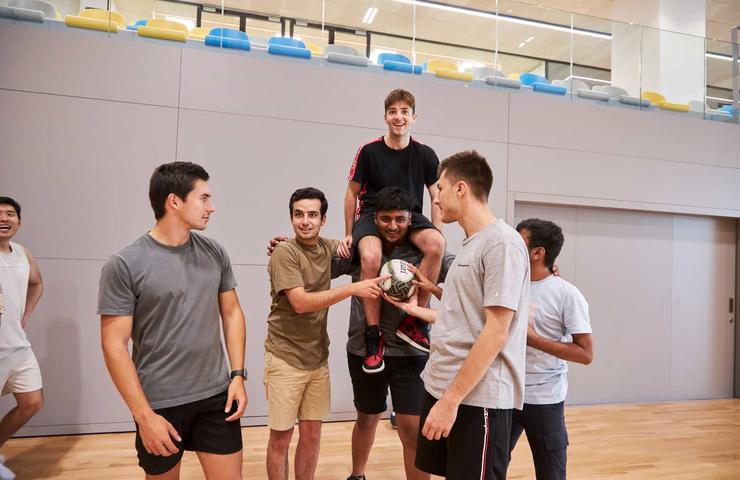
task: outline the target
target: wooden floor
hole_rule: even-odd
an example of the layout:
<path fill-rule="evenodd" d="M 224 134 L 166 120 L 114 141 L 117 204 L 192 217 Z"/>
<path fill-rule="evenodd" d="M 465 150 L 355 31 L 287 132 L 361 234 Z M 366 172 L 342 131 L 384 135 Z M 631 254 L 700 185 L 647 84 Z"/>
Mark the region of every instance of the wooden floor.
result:
<path fill-rule="evenodd" d="M 740 399 L 656 404 L 596 406 L 567 408 L 566 412 L 571 444 L 569 451 L 569 479 L 636 479 L 740 480 Z M 104 479 L 109 480 L 139 478 L 143 476 L 137 466 L 133 444 L 133 433 L 25 438 L 12 440 L 2 449 L 7 458 L 7 466 L 16 472 L 19 480 L 38 479 Z M 350 472 L 350 446 L 351 422 L 325 424 L 320 458 L 316 479 L 344 480 Z M 369 480 L 399 480 L 404 478 L 398 437 L 385 420 L 380 425 L 376 442 L 367 471 Z M 264 464 L 267 432 L 265 427 L 243 428 L 245 449 L 244 474 L 247 480 L 266 479 Z M 529 449 L 523 437 L 515 450 L 509 473 L 510 479 L 534 479 Z M 188 452 L 183 460 L 182 479 L 203 478 L 196 457 Z"/>

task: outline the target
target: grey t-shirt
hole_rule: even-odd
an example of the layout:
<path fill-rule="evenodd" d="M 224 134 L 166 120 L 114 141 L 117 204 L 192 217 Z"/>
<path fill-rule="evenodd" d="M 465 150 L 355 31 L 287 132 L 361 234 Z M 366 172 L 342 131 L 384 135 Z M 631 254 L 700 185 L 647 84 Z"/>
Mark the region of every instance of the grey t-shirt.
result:
<path fill-rule="evenodd" d="M 413 347 L 395 334 L 399 324 L 406 314 L 401 310 L 385 301 L 381 301 L 380 324 L 385 343 L 385 356 L 427 356 L 428 354 Z M 366 326 L 366 319 L 361 298 L 353 296 L 351 302 L 348 332 L 347 352 L 364 357 L 365 351 L 364 333 Z M 402 259 L 418 267 L 423 257 L 422 252 L 407 241 L 394 248 L 390 254 L 383 254 L 381 265 L 392 259 Z M 361 271 L 359 265 L 352 265 L 350 260 L 335 257 L 332 272 L 333 278 L 346 274 L 351 275 L 353 283 L 360 280 Z M 455 257 L 447 251 L 442 262 L 438 283 L 444 283 L 448 269 Z M 422 321 L 424 328 L 428 331 L 428 324 Z"/>
<path fill-rule="evenodd" d="M 457 375 L 485 324 L 485 307 L 501 306 L 515 311 L 510 327 L 507 341 L 480 381 L 462 401 L 464 405 L 498 409 L 521 409 L 523 405 L 526 339 L 530 281 L 529 256 L 525 243 L 518 232 L 499 219 L 464 241 L 461 249 L 447 275 L 442 302 L 432 333 L 430 358 L 421 376 L 428 392 L 439 400 Z"/>
<path fill-rule="evenodd" d="M 153 409 L 160 409 L 202 400 L 226 390 L 229 384 L 228 369 L 220 335 L 220 316 L 218 295 L 237 287 L 228 254 L 218 243 L 192 231 L 189 240 L 181 246 L 172 247 L 161 244 L 147 233 L 109 259 L 102 269 L 98 299 L 98 315 L 133 316 L 132 342 L 133 348 L 132 357 L 145 394 Z"/>

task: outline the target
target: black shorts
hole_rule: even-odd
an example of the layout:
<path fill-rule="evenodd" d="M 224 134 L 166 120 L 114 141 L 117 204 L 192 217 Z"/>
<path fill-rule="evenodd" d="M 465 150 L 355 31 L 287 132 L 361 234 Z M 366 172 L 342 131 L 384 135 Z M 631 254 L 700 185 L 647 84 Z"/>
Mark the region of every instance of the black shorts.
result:
<path fill-rule="evenodd" d="M 425 391 L 420 375 L 425 366 L 428 359 L 428 355 L 397 357 L 384 356 L 385 367 L 383 371 L 372 374 L 365 373 L 362 369 L 363 357 L 348 353 L 348 363 L 354 397 L 354 404 L 357 411 L 367 414 L 378 414 L 386 411 L 387 407 L 386 402 L 389 386 L 394 410 L 397 414 L 420 415 Z"/>
<path fill-rule="evenodd" d="M 416 456 L 416 467 L 425 472 L 444 477 L 448 480 L 469 480 L 473 479 L 498 480 L 505 480 L 509 461 L 509 441 L 513 409 L 491 409 L 463 405 L 459 406 L 456 418 L 448 437 L 437 440 L 428 440 L 420 434 L 430 410 L 437 400 L 425 391 L 424 409 L 419 424 L 420 428 Z"/>
<path fill-rule="evenodd" d="M 172 424 L 181 438 L 181 442 L 171 439 L 179 451 L 175 454 L 166 457 L 154 455 L 147 452 L 140 437 L 138 424 L 135 443 L 139 461 L 139 465 L 148 475 L 159 475 L 165 473 L 175 467 L 182 457 L 184 450 L 218 454 L 231 454 L 242 450 L 242 441 L 240 420 L 228 422 L 224 419 L 235 412 L 237 408 L 235 401 L 230 413 L 224 412 L 228 393 L 225 391 L 206 399 L 178 406 L 153 410 Z"/>
<path fill-rule="evenodd" d="M 363 210 L 354 223 L 352 233 L 352 239 L 354 247 L 354 251 L 357 252 L 357 247 L 361 239 L 366 236 L 370 236 L 381 237 L 375 223 L 375 210 Z M 433 228 L 437 229 L 432 222 L 421 213 L 412 212 L 411 219 L 411 223 L 409 226 L 409 233 L 419 230 Z M 359 255 L 355 253 L 353 257 L 353 262 L 359 265 Z"/>
<path fill-rule="evenodd" d="M 513 451 L 522 431 L 526 432 L 534 462 L 537 480 L 565 480 L 566 472 L 568 437 L 564 416 L 564 402 L 556 404 L 537 405 L 533 404 L 525 404 L 522 411 L 514 411 L 512 422 L 510 445 L 510 452 Z"/>

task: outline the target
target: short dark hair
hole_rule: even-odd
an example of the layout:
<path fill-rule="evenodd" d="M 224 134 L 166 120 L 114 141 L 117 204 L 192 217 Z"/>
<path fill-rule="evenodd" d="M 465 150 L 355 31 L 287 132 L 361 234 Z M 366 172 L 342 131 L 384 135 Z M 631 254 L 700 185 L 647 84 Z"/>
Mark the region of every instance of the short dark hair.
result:
<path fill-rule="evenodd" d="M 399 102 L 403 102 L 407 104 L 411 107 L 413 113 L 415 113 L 415 99 L 414 95 L 410 92 L 406 90 L 402 89 L 393 89 L 386 97 L 384 103 L 384 113 L 386 113 L 389 107 L 394 104 Z"/>
<path fill-rule="evenodd" d="M 321 216 L 324 217 L 328 209 L 328 203 L 324 194 L 321 190 L 313 187 L 309 187 L 303 188 L 297 190 L 291 195 L 289 203 L 289 209 L 291 216 L 293 213 L 293 204 L 298 201 L 306 199 L 314 199 L 319 200 L 321 204 L 320 211 Z"/>
<path fill-rule="evenodd" d="M 0 205 L 9 205 L 13 207 L 14 208 L 19 219 L 21 219 L 21 207 L 19 203 L 15 200 L 12 198 L 4 196 L 0 196 Z"/>
<path fill-rule="evenodd" d="M 529 243 L 528 248 L 531 250 L 542 246 L 545 250 L 545 265 L 548 269 L 552 267 L 561 250 L 564 240 L 562 229 L 556 224 L 550 221 L 534 218 L 521 221 L 517 226 L 517 231 L 521 232 L 522 229 L 526 229 L 530 234 Z"/>
<path fill-rule="evenodd" d="M 165 205 L 168 194 L 173 193 L 178 197 L 184 200 L 187 196 L 194 188 L 194 184 L 196 180 L 209 181 L 209 175 L 204 168 L 197 164 L 190 162 L 185 162 L 178 161 L 164 164 L 157 167 L 151 176 L 149 190 L 149 196 L 151 205 L 157 220 L 161 219 L 166 214 Z"/>
<path fill-rule="evenodd" d="M 470 188 L 474 196 L 485 201 L 487 200 L 490 193 L 493 181 L 493 173 L 485 158 L 474 150 L 470 150 L 457 153 L 443 160 L 439 166 L 438 171 L 438 176 L 441 176 L 444 171 L 448 177 L 455 181 L 464 181 Z"/>
<path fill-rule="evenodd" d="M 375 201 L 376 207 L 376 211 L 391 211 L 396 210 L 413 211 L 414 203 L 407 192 L 402 188 L 395 186 L 389 186 L 382 189 L 377 195 Z"/>

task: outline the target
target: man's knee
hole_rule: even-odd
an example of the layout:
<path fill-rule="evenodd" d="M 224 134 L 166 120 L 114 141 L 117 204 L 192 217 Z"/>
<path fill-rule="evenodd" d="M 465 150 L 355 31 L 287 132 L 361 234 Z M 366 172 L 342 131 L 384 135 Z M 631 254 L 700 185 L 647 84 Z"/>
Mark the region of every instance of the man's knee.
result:
<path fill-rule="evenodd" d="M 358 412 L 356 423 L 359 429 L 369 429 L 376 428 L 379 422 L 381 414 L 367 414 Z"/>
<path fill-rule="evenodd" d="M 17 396 L 18 407 L 23 413 L 30 417 L 39 412 L 44 407 L 44 400 L 43 395 L 40 390 L 39 391 Z"/>
<path fill-rule="evenodd" d="M 314 443 L 318 444 L 320 442 L 321 434 L 321 422 L 317 421 L 308 421 L 310 422 L 301 423 L 300 428 L 300 441 Z"/>
<path fill-rule="evenodd" d="M 425 257 L 430 256 L 440 257 L 441 258 L 446 248 L 446 241 L 443 235 L 437 229 L 423 229 L 417 234 L 415 239 L 418 248 L 423 252 Z"/>
<path fill-rule="evenodd" d="M 361 263 L 364 268 L 377 266 L 378 268 L 382 259 L 382 243 L 375 237 L 369 236 L 362 238 L 358 246 Z"/>
<path fill-rule="evenodd" d="M 268 448 L 271 450 L 281 452 L 287 452 L 292 438 L 293 429 L 285 431 L 270 430 L 270 434 L 268 444 Z"/>

